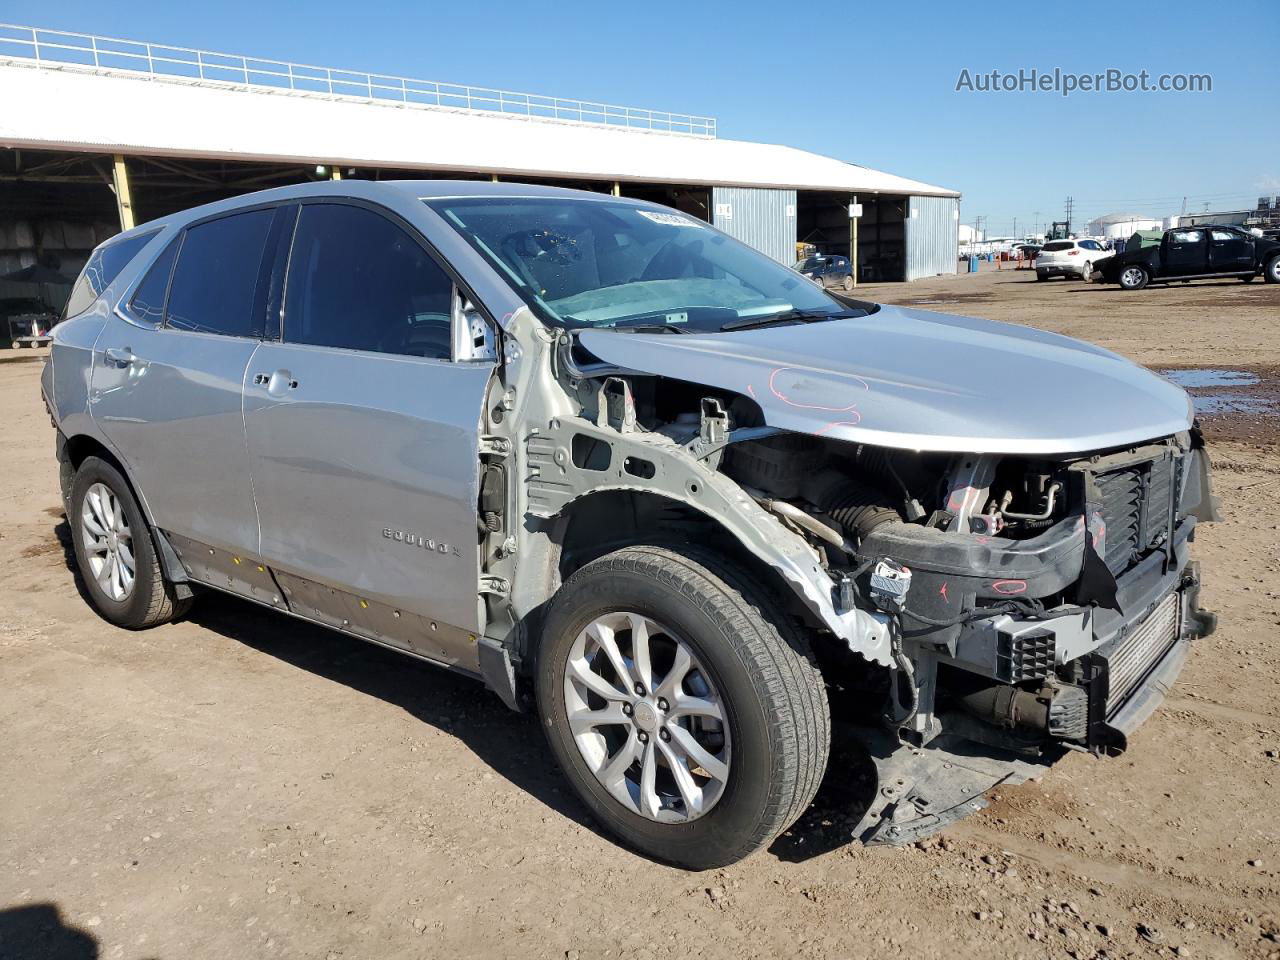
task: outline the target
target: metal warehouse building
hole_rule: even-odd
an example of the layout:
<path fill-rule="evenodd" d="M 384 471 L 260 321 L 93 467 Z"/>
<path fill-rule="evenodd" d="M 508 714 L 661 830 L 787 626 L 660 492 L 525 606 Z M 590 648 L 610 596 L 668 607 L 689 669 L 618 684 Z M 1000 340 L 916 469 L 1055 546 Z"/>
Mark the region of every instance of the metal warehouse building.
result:
<path fill-rule="evenodd" d="M 857 260 L 862 281 L 909 280 L 957 270 L 958 192 L 784 146 L 722 139 L 709 118 L 372 74 L 0 24 L 0 262 L 0 276 L 32 266 L 73 278 L 92 247 L 118 229 L 190 206 L 261 188 L 323 177 L 505 179 L 575 187 L 661 202 L 706 220 L 784 263 L 795 261 L 798 242 L 811 244 L 821 252 L 848 255 L 854 233 L 849 204 L 858 201 Z"/>

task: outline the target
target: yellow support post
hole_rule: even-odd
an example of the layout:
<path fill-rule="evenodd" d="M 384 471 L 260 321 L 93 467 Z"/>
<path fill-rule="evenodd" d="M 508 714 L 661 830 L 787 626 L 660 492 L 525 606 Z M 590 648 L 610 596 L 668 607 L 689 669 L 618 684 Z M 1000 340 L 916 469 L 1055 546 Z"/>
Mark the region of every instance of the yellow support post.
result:
<path fill-rule="evenodd" d="M 131 200 L 130 188 L 126 164 L 123 155 L 116 155 L 114 159 L 113 174 L 113 185 L 117 201 L 118 211 L 122 231 L 130 230 L 136 225 Z"/>
<path fill-rule="evenodd" d="M 620 197 L 621 195 L 620 182 L 614 181 L 612 189 L 612 195 L 615 197 Z"/>
<path fill-rule="evenodd" d="M 340 167 L 334 166 L 331 169 L 331 180 L 340 181 L 343 179 Z"/>
<path fill-rule="evenodd" d="M 499 179 L 496 174 L 492 174 L 491 177 L 491 182 L 495 183 L 499 183 Z"/>

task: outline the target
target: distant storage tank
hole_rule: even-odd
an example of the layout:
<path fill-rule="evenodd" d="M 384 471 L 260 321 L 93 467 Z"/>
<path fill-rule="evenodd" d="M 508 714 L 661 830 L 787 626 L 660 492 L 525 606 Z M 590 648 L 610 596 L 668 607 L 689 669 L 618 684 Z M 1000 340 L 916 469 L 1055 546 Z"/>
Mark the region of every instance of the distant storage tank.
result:
<path fill-rule="evenodd" d="M 1118 213 L 1099 217 L 1089 222 L 1085 231 L 1088 236 L 1110 239 L 1125 238 L 1140 230 L 1164 229 L 1162 219 L 1135 213 Z"/>

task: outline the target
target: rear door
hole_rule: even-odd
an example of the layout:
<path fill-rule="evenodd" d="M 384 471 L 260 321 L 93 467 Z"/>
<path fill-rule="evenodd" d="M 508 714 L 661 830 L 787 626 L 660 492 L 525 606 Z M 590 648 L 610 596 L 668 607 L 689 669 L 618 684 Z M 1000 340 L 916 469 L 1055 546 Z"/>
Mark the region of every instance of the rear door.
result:
<path fill-rule="evenodd" d="M 1238 272 L 1243 273 L 1251 273 L 1255 272 L 1253 242 L 1252 238 L 1236 231 L 1222 228 L 1214 228 L 1209 231 L 1209 272 L 1220 273 Z"/>
<path fill-rule="evenodd" d="M 244 418 L 261 525 L 261 558 L 274 569 L 292 609 L 314 619 L 445 662 L 475 667 L 475 636 L 480 629 L 478 512 L 479 434 L 482 406 L 493 370 L 492 362 L 453 362 L 450 347 L 455 284 L 412 228 L 382 209 L 353 201 L 314 201 L 301 205 L 283 286 L 282 330 L 278 341 L 264 343 L 253 359 L 245 387 Z"/>
<path fill-rule="evenodd" d="M 1204 228 L 1171 229 L 1165 236 L 1163 258 L 1163 275 L 1173 277 L 1209 273 L 1208 258 L 1207 232 Z"/>
<path fill-rule="evenodd" d="M 241 407 L 244 375 L 262 333 L 265 253 L 276 211 L 269 207 L 222 216 L 191 225 L 162 251 L 104 329 L 95 347 L 90 408 L 97 423 L 124 460 L 158 527 L 183 537 L 228 550 L 251 552 L 257 548 L 258 527 L 249 474 Z"/>

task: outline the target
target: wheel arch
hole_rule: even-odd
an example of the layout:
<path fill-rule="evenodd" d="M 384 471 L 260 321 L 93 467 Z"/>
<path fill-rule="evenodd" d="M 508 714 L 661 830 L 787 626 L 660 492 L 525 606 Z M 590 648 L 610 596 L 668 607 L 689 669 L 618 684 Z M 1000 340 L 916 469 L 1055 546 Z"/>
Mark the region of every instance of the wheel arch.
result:
<path fill-rule="evenodd" d="M 71 512 L 70 500 L 72 483 L 79 468 L 89 457 L 96 457 L 109 464 L 120 473 L 139 506 L 151 534 L 164 575 L 173 584 L 187 583 L 189 579 L 186 572 L 166 536 L 156 526 L 148 503 L 122 459 L 99 439 L 89 434 L 78 433 L 68 437 L 60 433 L 58 439 L 59 480 L 64 507 L 69 517 Z"/>
<path fill-rule="evenodd" d="M 823 575 L 798 561 L 800 552 L 809 550 L 798 537 L 769 518 L 765 519 L 777 529 L 762 531 L 748 525 L 743 517 L 726 516 L 662 492 L 619 485 L 596 487 L 561 506 L 545 531 L 548 546 L 537 559 L 538 574 L 522 571 L 527 580 L 519 586 L 535 628 L 524 631 L 525 655 L 535 652 L 543 608 L 572 573 L 596 558 L 627 546 L 648 545 L 675 547 L 690 544 L 715 551 L 743 569 L 752 581 L 770 590 L 776 605 L 812 632 L 835 634 L 841 644 L 871 660 L 879 660 L 877 645 L 870 633 L 876 626 L 865 621 L 868 615 L 860 611 L 836 612 L 831 594 L 832 584 Z M 541 584 L 531 582 L 539 575 L 545 578 Z M 534 560 L 526 550 L 525 563 Z"/>

